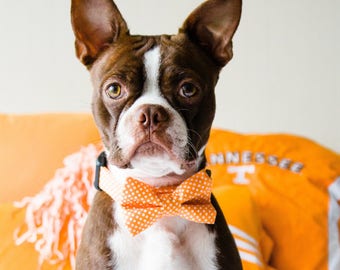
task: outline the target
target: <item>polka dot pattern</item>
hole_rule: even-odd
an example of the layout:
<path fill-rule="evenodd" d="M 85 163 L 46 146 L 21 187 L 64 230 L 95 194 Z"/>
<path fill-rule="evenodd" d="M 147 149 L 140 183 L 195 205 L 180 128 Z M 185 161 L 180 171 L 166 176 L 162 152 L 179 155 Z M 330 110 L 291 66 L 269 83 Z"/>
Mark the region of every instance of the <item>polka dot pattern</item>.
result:
<path fill-rule="evenodd" d="M 143 231 L 149 227 L 162 217 L 167 216 L 179 216 L 188 220 L 199 223 L 212 224 L 215 222 L 216 212 L 210 201 L 212 186 L 212 181 L 205 169 L 199 172 L 189 178 L 179 185 L 175 186 L 155 188 L 137 180 L 132 178 L 128 178 L 123 186 L 113 180 L 109 170 L 102 167 L 100 178 L 100 188 L 108 194 L 117 202 L 118 202 L 125 211 L 126 225 L 132 235 L 136 235 Z"/>

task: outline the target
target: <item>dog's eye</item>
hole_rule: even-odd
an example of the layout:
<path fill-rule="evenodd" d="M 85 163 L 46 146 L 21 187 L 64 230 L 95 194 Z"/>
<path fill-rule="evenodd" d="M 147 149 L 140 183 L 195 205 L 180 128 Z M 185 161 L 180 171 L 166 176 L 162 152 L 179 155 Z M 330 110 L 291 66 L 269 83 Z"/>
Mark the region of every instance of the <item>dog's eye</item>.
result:
<path fill-rule="evenodd" d="M 181 87 L 179 92 L 181 96 L 182 96 L 186 98 L 190 98 L 196 95 L 198 91 L 197 87 L 191 83 L 184 83 Z"/>
<path fill-rule="evenodd" d="M 121 85 L 118 83 L 113 83 L 111 84 L 106 87 L 106 93 L 110 98 L 115 99 L 121 96 L 122 92 Z"/>

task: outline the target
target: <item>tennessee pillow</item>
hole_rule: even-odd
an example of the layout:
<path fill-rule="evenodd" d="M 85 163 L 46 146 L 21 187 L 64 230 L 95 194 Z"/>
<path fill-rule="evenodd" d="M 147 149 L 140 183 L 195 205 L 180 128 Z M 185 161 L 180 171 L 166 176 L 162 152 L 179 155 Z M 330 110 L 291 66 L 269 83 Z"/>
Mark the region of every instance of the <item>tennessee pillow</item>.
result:
<path fill-rule="evenodd" d="M 303 138 L 286 135 L 242 135 L 220 130 L 213 130 L 206 151 L 208 161 L 214 177 L 215 187 L 230 185 L 247 187 L 256 206 L 259 217 L 265 231 L 275 243 L 269 261 L 270 265 L 281 270 L 299 270 L 303 269 L 334 270 L 340 269 L 340 240 L 339 236 L 340 206 L 340 156 L 333 152 L 313 142 Z"/>

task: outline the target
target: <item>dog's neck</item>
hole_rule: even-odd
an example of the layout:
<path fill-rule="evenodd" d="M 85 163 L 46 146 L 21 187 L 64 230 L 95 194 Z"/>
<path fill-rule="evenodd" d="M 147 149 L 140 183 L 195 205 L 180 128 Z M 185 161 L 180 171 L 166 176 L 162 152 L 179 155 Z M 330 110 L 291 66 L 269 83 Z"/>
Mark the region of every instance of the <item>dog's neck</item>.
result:
<path fill-rule="evenodd" d="M 125 168 L 121 168 L 116 166 L 112 164 L 108 164 L 108 167 L 111 172 L 114 179 L 120 183 L 123 184 L 128 177 L 132 177 L 149 185 L 156 187 L 170 186 L 174 185 L 178 185 L 191 176 L 196 173 L 200 170 L 205 167 L 205 156 L 204 154 L 205 146 L 203 146 L 198 153 L 198 157 L 193 161 L 189 164 L 186 164 L 186 167 L 180 166 L 175 162 L 170 159 L 165 155 L 161 157 L 160 156 L 136 159 L 131 160 L 131 167 Z"/>

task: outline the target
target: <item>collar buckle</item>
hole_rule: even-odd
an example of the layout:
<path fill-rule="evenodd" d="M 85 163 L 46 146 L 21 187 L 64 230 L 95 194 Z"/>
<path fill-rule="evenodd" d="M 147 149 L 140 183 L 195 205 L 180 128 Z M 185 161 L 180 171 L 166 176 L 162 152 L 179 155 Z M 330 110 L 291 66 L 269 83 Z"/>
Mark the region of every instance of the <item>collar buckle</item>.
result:
<path fill-rule="evenodd" d="M 94 184 L 95 188 L 99 191 L 103 191 L 102 190 L 99 186 L 100 172 L 101 167 L 107 167 L 107 162 L 106 153 L 103 151 L 98 157 L 96 161 L 96 166 L 95 175 Z"/>

